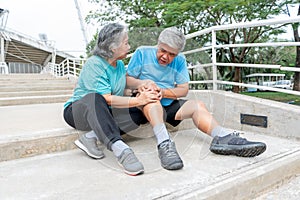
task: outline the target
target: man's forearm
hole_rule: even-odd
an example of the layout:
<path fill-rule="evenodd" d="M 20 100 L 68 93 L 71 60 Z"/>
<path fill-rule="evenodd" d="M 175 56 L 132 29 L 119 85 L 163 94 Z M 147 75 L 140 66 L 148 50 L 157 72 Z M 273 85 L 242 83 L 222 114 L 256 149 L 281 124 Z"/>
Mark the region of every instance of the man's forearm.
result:
<path fill-rule="evenodd" d="M 130 76 L 126 75 L 126 87 L 131 89 L 135 89 L 140 85 L 142 84 L 142 80 L 138 79 L 135 78 Z"/>
<path fill-rule="evenodd" d="M 188 91 L 188 90 L 185 89 L 187 88 L 176 88 L 168 89 L 164 88 L 166 89 L 162 89 L 162 98 L 166 98 L 175 99 L 182 97 L 185 97 L 187 95 Z"/>

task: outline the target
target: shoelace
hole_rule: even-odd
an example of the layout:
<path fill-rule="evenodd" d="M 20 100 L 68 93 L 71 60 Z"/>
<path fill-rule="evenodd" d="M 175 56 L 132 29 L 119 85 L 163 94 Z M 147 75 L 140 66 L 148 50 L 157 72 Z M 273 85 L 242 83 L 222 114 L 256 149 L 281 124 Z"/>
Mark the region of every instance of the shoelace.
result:
<path fill-rule="evenodd" d="M 165 144 L 163 148 L 166 149 L 166 154 L 167 152 L 168 156 L 177 156 L 177 152 L 176 152 L 174 147 L 173 149 L 173 146 L 171 142 L 167 142 L 169 143 Z"/>
<path fill-rule="evenodd" d="M 137 162 L 137 160 L 133 153 L 131 151 L 124 160 L 125 161 L 128 163 L 132 163 Z"/>
<path fill-rule="evenodd" d="M 239 144 L 246 144 L 248 142 L 247 139 L 240 137 L 240 132 L 235 131 L 231 134 L 236 137 L 234 139 L 233 137 L 230 141 L 230 143 Z"/>
<path fill-rule="evenodd" d="M 233 131 L 232 135 L 239 137 L 240 137 L 239 134 L 240 136 L 240 132 L 234 131 Z"/>

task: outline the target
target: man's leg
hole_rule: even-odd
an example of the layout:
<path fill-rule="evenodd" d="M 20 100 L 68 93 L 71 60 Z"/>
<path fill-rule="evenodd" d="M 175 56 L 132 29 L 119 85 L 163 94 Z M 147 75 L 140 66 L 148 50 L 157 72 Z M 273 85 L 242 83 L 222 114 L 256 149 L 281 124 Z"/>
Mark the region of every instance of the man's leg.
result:
<path fill-rule="evenodd" d="M 195 100 L 187 100 L 181 107 L 177 112 L 175 116 L 175 120 L 181 120 L 189 118 L 192 118 L 193 122 L 198 129 L 214 138 L 211 144 L 210 150 L 216 154 L 229 155 L 233 155 L 245 157 L 251 157 L 259 155 L 266 150 L 266 144 L 259 142 L 252 142 L 240 137 L 236 131 L 233 132 L 230 130 L 220 126 L 207 109 L 203 102 Z"/>
<path fill-rule="evenodd" d="M 180 169 L 183 167 L 183 163 L 178 153 L 177 152 L 176 147 L 174 142 L 170 140 L 170 137 L 165 125 L 163 117 L 164 114 L 163 109 L 159 101 L 155 103 L 152 103 L 148 104 L 143 107 L 143 112 L 153 128 L 153 131 L 156 137 L 158 146 L 158 152 L 162 167 L 169 170 L 175 170 Z"/>
<path fill-rule="evenodd" d="M 190 118 L 192 118 L 193 122 L 198 129 L 205 133 L 209 135 L 211 134 L 213 129 L 219 125 L 208 110 L 206 108 L 204 104 L 200 101 L 192 100 L 188 100 L 182 105 L 176 113 L 175 118 L 175 120 L 182 120 Z"/>

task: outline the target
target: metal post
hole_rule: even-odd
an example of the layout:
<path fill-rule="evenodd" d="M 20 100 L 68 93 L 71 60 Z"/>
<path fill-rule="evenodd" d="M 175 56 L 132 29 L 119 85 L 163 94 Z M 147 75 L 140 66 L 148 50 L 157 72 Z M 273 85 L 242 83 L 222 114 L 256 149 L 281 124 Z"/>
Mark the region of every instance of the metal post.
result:
<path fill-rule="evenodd" d="M 0 40 L 0 62 L 4 62 L 5 61 L 4 58 L 4 38 L 1 37 Z"/>
<path fill-rule="evenodd" d="M 217 89 L 217 67 L 216 62 L 217 64 L 216 55 L 216 34 L 215 30 L 212 30 L 212 60 L 213 76 L 213 90 L 216 91 Z"/>
<path fill-rule="evenodd" d="M 67 75 L 69 78 L 70 74 L 70 68 L 69 64 L 70 66 L 69 62 L 69 58 L 68 57 L 66 61 L 67 65 L 66 63 L 67 71 Z"/>
<path fill-rule="evenodd" d="M 76 61 L 77 60 L 73 59 L 73 67 L 74 71 L 73 76 L 76 77 Z"/>

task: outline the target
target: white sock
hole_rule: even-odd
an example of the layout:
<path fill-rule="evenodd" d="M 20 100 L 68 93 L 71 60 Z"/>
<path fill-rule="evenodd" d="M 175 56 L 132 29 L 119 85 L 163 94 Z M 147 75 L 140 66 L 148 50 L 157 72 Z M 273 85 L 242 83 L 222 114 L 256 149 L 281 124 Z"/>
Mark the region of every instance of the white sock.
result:
<path fill-rule="evenodd" d="M 98 138 L 94 131 L 93 130 L 91 131 L 86 133 L 85 136 L 88 138 L 94 138 L 98 139 Z"/>
<path fill-rule="evenodd" d="M 113 152 L 116 157 L 119 157 L 124 150 L 128 148 L 131 148 L 121 140 L 117 140 L 117 141 L 113 143 L 111 147 Z"/>
<path fill-rule="evenodd" d="M 153 131 L 155 135 L 157 140 L 157 144 L 159 144 L 164 141 L 167 140 L 171 139 L 170 138 L 169 134 L 164 123 L 160 123 L 162 124 L 159 124 L 153 127 Z"/>
<path fill-rule="evenodd" d="M 230 130 L 220 126 L 215 127 L 212 131 L 211 136 L 213 137 L 220 136 L 218 137 L 223 137 L 230 134 L 231 132 Z"/>

